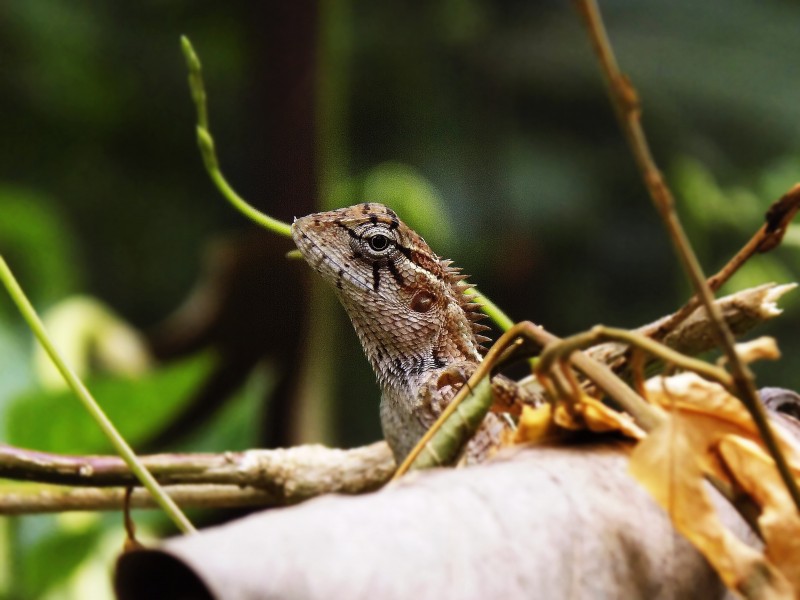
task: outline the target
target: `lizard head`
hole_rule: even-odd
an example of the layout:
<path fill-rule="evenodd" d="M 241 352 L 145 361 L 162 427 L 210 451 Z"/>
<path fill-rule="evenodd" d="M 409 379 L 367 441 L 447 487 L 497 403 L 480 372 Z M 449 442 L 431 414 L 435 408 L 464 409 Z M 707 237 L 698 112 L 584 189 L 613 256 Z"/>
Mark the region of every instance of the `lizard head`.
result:
<path fill-rule="evenodd" d="M 405 225 L 391 209 L 376 203 L 365 203 L 342 209 L 309 215 L 295 220 L 292 226 L 293 239 L 309 265 L 334 287 L 351 320 L 382 385 L 397 385 L 397 380 L 446 366 L 458 360 L 480 361 L 481 341 L 487 340 L 478 332 L 487 328 L 475 322 L 483 316 L 465 293 L 469 286 L 460 272 L 435 254 L 421 236 Z"/>

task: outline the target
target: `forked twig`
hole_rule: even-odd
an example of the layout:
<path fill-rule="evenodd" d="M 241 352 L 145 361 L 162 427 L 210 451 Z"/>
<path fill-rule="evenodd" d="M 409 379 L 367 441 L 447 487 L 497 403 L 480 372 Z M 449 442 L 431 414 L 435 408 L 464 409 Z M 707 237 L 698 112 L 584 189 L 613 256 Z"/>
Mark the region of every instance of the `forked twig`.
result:
<path fill-rule="evenodd" d="M 711 290 L 716 291 L 724 285 L 746 262 L 756 254 L 768 252 L 780 245 L 790 223 L 800 208 L 800 184 L 797 184 L 780 198 L 771 205 L 765 215 L 765 221 L 758 230 L 748 241 L 728 262 L 721 270 L 707 280 Z M 699 296 L 694 294 L 687 303 L 668 320 L 661 324 L 660 331 L 669 331 L 675 328 L 689 316 L 701 303 Z"/>
<path fill-rule="evenodd" d="M 728 359 L 732 372 L 736 393 L 751 415 L 776 465 L 796 507 L 800 512 L 800 490 L 779 447 L 763 407 L 759 402 L 752 372 L 739 358 L 734 347 L 734 338 L 714 302 L 714 296 L 674 209 L 674 198 L 655 163 L 640 122 L 641 109 L 637 93 L 626 76 L 620 71 L 595 0 L 575 0 L 579 12 L 585 24 L 604 76 L 614 108 L 652 200 L 666 227 L 677 254 L 687 273 L 697 294 L 712 320 L 721 348 Z"/>
<path fill-rule="evenodd" d="M 693 371 L 705 378 L 719 383 L 729 389 L 733 386 L 733 381 L 730 375 L 722 368 L 701 360 L 682 354 L 643 334 L 628 330 L 597 325 L 589 330 L 566 338 L 557 343 L 548 345 L 541 354 L 537 368 L 537 373 L 546 372 L 553 368 L 554 363 L 567 357 L 575 351 L 586 349 L 606 341 L 615 341 L 624 343 L 632 348 L 641 350 L 660 359 L 664 362 L 685 370 Z"/>

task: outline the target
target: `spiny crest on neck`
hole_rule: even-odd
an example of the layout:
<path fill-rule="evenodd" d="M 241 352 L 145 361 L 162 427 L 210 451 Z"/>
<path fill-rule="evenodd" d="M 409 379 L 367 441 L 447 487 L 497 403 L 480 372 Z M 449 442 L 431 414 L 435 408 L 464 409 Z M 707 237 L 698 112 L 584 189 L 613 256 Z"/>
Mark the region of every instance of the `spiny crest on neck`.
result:
<path fill-rule="evenodd" d="M 462 273 L 462 269 L 452 266 L 453 261 L 448 259 L 438 259 L 444 274 L 445 280 L 451 288 L 454 296 L 458 302 L 460 307 L 469 321 L 478 350 L 483 356 L 487 349 L 483 344 L 491 341 L 492 339 L 482 334 L 491 328 L 479 322 L 488 316 L 481 310 L 481 305 L 473 300 L 467 292 L 475 286 L 467 282 L 468 276 Z"/>

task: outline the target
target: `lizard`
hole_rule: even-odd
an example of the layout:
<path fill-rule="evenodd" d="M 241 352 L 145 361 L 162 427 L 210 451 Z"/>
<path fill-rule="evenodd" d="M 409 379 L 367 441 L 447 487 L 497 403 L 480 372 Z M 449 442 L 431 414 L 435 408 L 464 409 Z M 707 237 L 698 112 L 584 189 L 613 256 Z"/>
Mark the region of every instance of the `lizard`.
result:
<path fill-rule="evenodd" d="M 292 236 L 304 260 L 333 287 L 352 323 L 381 389 L 380 417 L 384 435 L 398 463 L 407 455 L 477 367 L 486 351 L 482 344 L 490 340 L 482 334 L 490 328 L 478 322 L 485 316 L 466 293 L 471 286 L 458 268 L 435 254 L 422 237 L 401 221 L 393 210 L 379 203 L 365 203 L 297 218 L 292 223 Z M 486 459 L 498 445 L 508 421 L 491 411 L 463 450 L 467 464 Z M 498 374 L 491 380 L 496 405 L 510 409 L 524 400 L 525 392 L 510 379 Z"/>

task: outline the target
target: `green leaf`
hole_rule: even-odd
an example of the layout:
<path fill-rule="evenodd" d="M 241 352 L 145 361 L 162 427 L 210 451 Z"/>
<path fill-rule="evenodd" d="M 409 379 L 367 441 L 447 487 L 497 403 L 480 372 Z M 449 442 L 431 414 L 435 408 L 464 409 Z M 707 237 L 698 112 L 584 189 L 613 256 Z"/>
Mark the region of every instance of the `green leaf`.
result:
<path fill-rule="evenodd" d="M 53 342 L 79 377 L 86 378 L 92 370 L 98 373 L 135 378 L 146 373 L 152 362 L 142 335 L 122 319 L 108 306 L 96 298 L 79 295 L 65 298 L 49 308 L 42 316 L 44 326 Z M 45 387 L 52 389 L 67 389 L 68 385 L 41 345 L 36 344 L 35 367 L 40 380 Z"/>
<path fill-rule="evenodd" d="M 415 230 L 420 232 L 433 247 L 446 247 L 452 244 L 454 237 L 454 232 L 443 201 L 438 191 L 419 171 L 408 165 L 395 162 L 386 162 L 376 166 L 367 173 L 363 182 L 363 200 L 371 202 L 379 202 L 387 205 L 397 212 L 406 223 Z"/>
<path fill-rule="evenodd" d="M 213 356 L 202 354 L 151 372 L 141 378 L 103 377 L 88 380 L 87 384 L 110 419 L 118 428 L 129 444 L 136 445 L 173 418 L 191 400 L 192 392 L 206 379 L 214 364 Z M 36 390 L 19 395 L 10 403 L 6 417 L 6 440 L 13 445 L 45 451 L 65 453 L 108 453 L 111 448 L 104 435 L 69 391 L 49 391 Z"/>

